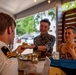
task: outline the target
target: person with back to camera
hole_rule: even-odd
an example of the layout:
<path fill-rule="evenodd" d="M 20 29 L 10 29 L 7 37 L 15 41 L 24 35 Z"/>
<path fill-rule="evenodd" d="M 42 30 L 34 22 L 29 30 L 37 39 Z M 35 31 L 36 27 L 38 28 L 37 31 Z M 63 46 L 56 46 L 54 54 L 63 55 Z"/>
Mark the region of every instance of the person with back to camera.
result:
<path fill-rule="evenodd" d="M 14 51 L 11 53 L 8 47 L 9 44 L 13 44 L 15 34 L 15 30 L 16 24 L 14 20 L 10 15 L 0 12 L 0 75 L 18 75 L 18 62 L 16 57 L 18 54 L 16 53 L 21 53 L 25 50 L 23 48 L 22 50 L 22 45 L 18 46 L 18 48 Z"/>
<path fill-rule="evenodd" d="M 64 33 L 64 40 L 65 42 L 59 45 L 58 48 L 58 52 L 60 52 L 60 58 L 67 59 L 72 59 L 76 60 L 76 42 L 75 44 L 74 39 L 76 36 L 76 28 L 72 26 L 67 26 L 66 28 L 65 26 Z"/>
<path fill-rule="evenodd" d="M 55 41 L 55 37 L 52 35 L 48 34 L 48 32 L 50 28 L 50 23 L 48 19 L 42 19 L 40 22 L 40 35 L 34 38 L 34 51 L 38 51 L 41 52 L 41 56 L 44 56 L 46 52 L 50 52 L 51 53 L 52 52 Z"/>

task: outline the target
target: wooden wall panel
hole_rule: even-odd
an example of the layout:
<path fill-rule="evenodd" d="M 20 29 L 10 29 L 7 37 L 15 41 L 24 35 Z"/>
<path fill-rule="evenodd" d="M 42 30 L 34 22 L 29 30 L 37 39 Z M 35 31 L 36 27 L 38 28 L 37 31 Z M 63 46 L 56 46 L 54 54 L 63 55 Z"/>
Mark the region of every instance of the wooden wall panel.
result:
<path fill-rule="evenodd" d="M 69 10 L 65 12 L 63 12 L 62 17 L 59 21 L 58 19 L 58 28 L 57 26 L 58 30 L 58 44 L 62 43 L 63 41 L 64 43 L 64 34 L 63 36 L 64 32 L 64 28 L 67 26 L 72 26 L 76 27 L 76 8 Z M 75 38 L 75 40 L 76 40 L 76 39 Z"/>
<path fill-rule="evenodd" d="M 62 23 L 63 29 L 67 26 L 72 26 L 76 27 L 76 8 L 69 10 L 65 12 L 64 12 L 62 20 Z M 64 30 L 63 31 L 64 33 Z"/>
<path fill-rule="evenodd" d="M 63 34 L 62 36 L 63 32 L 62 34 L 62 17 L 59 21 L 58 19 L 58 28 L 57 26 L 58 32 L 58 36 L 57 34 L 58 38 L 58 44 L 62 43 Z"/>
<path fill-rule="evenodd" d="M 66 11 L 63 15 L 63 23 L 61 23 L 65 26 L 64 27 L 69 25 L 74 26 L 76 27 L 76 8 L 74 9 L 73 9 Z"/>

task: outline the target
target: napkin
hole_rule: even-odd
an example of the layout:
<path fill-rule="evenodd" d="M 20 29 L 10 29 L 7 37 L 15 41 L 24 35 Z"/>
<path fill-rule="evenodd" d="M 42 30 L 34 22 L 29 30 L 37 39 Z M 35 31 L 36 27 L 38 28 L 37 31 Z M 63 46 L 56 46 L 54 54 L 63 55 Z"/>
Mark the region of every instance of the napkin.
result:
<path fill-rule="evenodd" d="M 42 74 L 43 75 L 48 75 L 48 71 L 50 67 L 50 63 L 51 63 L 50 59 L 46 56 L 46 57 L 43 69 Z"/>

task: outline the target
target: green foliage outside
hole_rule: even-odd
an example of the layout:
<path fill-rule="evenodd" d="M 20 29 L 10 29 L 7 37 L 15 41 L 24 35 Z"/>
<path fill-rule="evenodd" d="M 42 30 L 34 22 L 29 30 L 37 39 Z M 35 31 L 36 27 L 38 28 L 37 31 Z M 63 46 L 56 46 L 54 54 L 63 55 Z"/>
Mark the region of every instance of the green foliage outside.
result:
<path fill-rule="evenodd" d="M 16 26 L 17 30 L 16 28 L 17 34 L 18 36 L 22 35 L 26 33 L 30 34 L 32 32 L 37 31 L 35 27 L 34 18 L 34 16 L 30 16 L 25 18 L 24 18 L 16 21 L 17 27 Z"/>
<path fill-rule="evenodd" d="M 66 11 L 71 9 L 76 8 L 76 1 L 70 1 L 72 2 L 68 2 L 62 5 L 63 11 Z"/>

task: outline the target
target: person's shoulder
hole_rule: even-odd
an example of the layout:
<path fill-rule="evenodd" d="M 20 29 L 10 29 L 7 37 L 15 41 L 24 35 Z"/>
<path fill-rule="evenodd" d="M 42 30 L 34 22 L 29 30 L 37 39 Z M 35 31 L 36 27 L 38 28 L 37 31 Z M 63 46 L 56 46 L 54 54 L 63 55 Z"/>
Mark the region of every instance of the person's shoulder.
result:
<path fill-rule="evenodd" d="M 55 39 L 55 36 L 50 34 L 47 34 L 51 37 L 54 37 Z"/>
<path fill-rule="evenodd" d="M 39 35 L 35 37 L 33 38 L 36 39 L 40 37 L 40 35 Z"/>
<path fill-rule="evenodd" d="M 62 43 L 58 45 L 57 51 L 61 51 L 62 46 L 66 43 Z"/>
<path fill-rule="evenodd" d="M 66 43 L 62 43 L 57 46 L 62 46 Z"/>
<path fill-rule="evenodd" d="M 65 43 L 64 43 L 62 43 L 57 46 L 61 48 L 64 44 L 65 46 Z"/>
<path fill-rule="evenodd" d="M 48 36 L 50 39 L 55 40 L 55 36 L 50 34 L 48 34 Z"/>

